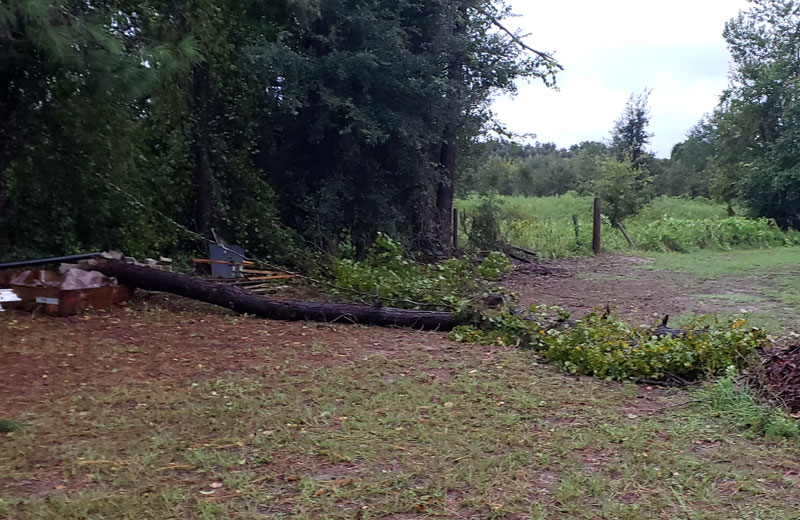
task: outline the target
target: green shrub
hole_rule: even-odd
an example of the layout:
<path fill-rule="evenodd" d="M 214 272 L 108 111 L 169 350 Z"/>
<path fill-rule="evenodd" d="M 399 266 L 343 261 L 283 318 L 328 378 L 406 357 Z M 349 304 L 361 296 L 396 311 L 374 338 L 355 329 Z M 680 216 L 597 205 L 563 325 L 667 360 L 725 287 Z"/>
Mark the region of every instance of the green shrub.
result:
<path fill-rule="evenodd" d="M 508 257 L 503 253 L 496 251 L 491 251 L 486 258 L 481 261 L 477 268 L 478 273 L 483 277 L 489 280 L 494 280 L 498 279 L 504 274 L 512 269 L 511 263 Z"/>
<path fill-rule="evenodd" d="M 639 379 L 660 379 L 671 376 L 692 380 L 723 371 L 729 366 L 743 366 L 754 350 L 769 343 L 766 334 L 757 328 L 748 329 L 744 318 L 732 319 L 723 323 L 709 323 L 709 319 L 692 322 L 680 336 L 657 336 L 649 329 L 635 326 L 614 317 L 592 313 L 576 324 L 566 327 L 567 317 L 564 311 L 554 316 L 553 309 L 532 307 L 528 316 L 505 315 L 487 320 L 483 331 L 462 327 L 453 332 L 452 337 L 456 340 L 529 347 L 541 352 L 544 359 L 573 374 L 592 375 L 600 378 L 614 380 Z"/>
<path fill-rule="evenodd" d="M 502 200 L 490 195 L 489 197 L 482 197 L 479 202 L 474 208 L 470 221 L 470 230 L 468 234 L 470 246 L 475 249 L 484 250 L 498 248 L 504 242 L 500 228 L 500 219 Z"/>
<path fill-rule="evenodd" d="M 767 219 L 756 220 L 740 217 L 732 217 L 715 220 L 690 220 L 665 217 L 644 225 L 630 228 L 637 238 L 638 244 L 643 250 L 660 251 L 692 252 L 701 249 L 764 248 L 792 245 L 797 244 L 797 234 L 784 232 Z"/>
<path fill-rule="evenodd" d="M 340 243 L 340 257 L 333 259 L 334 284 L 346 292 L 353 291 L 399 307 L 414 307 L 418 304 L 449 310 L 463 311 L 472 306 L 476 300 L 490 294 L 496 294 L 502 291 L 487 281 L 496 279 L 513 267 L 504 253 L 492 252 L 479 263 L 470 259 L 450 259 L 437 264 L 426 265 L 417 263 L 405 256 L 402 245 L 380 232 L 363 260 L 353 259 L 354 249 L 346 237 Z"/>
<path fill-rule="evenodd" d="M 633 165 L 630 160 L 618 161 L 611 159 L 598 161 L 600 176 L 592 182 L 592 189 L 602 200 L 604 204 L 603 210 L 614 223 L 619 222 L 639 212 L 649 200 L 652 178 L 647 170 Z"/>
<path fill-rule="evenodd" d="M 617 380 L 643 378 L 661 379 L 667 376 L 676 376 L 689 380 L 697 379 L 706 375 L 718 373 L 731 365 L 742 366 L 753 351 L 767 341 L 765 333 L 758 329 L 745 329 L 745 319 L 731 320 L 719 326 L 695 332 L 703 323 L 697 322 L 690 325 L 681 336 L 656 336 L 648 329 L 633 326 L 621 320 L 604 318 L 593 312 L 572 329 L 565 331 L 550 331 L 542 344 L 544 355 L 547 360 L 558 364 L 570 373 L 592 375 L 602 378 Z"/>

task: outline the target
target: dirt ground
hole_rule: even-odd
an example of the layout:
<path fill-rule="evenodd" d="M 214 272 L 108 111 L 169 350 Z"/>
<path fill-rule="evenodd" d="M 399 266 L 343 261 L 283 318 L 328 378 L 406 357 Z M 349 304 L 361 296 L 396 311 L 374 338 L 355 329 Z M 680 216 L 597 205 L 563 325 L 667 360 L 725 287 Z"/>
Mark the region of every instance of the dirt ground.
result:
<path fill-rule="evenodd" d="M 422 341 L 414 331 L 359 327 L 342 324 L 291 323 L 236 317 L 212 307 L 198 306 L 176 297 L 149 296 L 135 304 L 140 308 L 151 309 L 152 325 L 125 319 L 131 309 L 117 309 L 68 318 L 48 318 L 8 313 L 3 319 L 7 324 L 0 333 L 3 361 L 0 365 L 0 416 L 7 416 L 35 401 L 74 392 L 86 385 L 103 386 L 138 380 L 171 380 L 178 381 L 241 369 L 262 370 L 265 362 L 264 339 L 269 338 L 269 363 L 302 361 L 306 365 L 315 363 L 314 345 L 336 343 L 338 355 L 345 358 L 379 354 L 435 342 L 445 344 L 449 342 L 446 334 L 426 334 Z M 579 316 L 597 307 L 616 305 L 623 316 L 640 317 L 643 322 L 652 322 L 667 314 L 725 311 L 740 307 L 726 302 L 698 303 L 690 294 L 742 290 L 741 282 L 719 280 L 699 281 L 687 275 L 640 269 L 646 259 L 610 255 L 597 258 L 571 259 L 520 266 L 500 283 L 520 296 L 520 305 L 544 304 L 561 306 Z M 69 349 L 53 353 L 45 345 L 55 336 L 66 338 Z M 178 310 L 182 314 L 164 313 L 161 309 Z"/>
<path fill-rule="evenodd" d="M 296 323 L 237 317 L 223 310 L 167 295 L 147 295 L 139 298 L 133 305 L 140 313 L 144 309 L 149 318 L 130 320 L 131 307 L 97 312 L 66 318 L 35 317 L 20 313 L 6 313 L 2 318 L 5 326 L 0 329 L 2 360 L 0 364 L 0 417 L 8 417 L 36 402 L 74 393 L 86 386 L 112 386 L 134 381 L 183 381 L 238 370 L 265 370 L 265 364 L 291 363 L 307 366 L 334 360 L 385 354 L 435 342 L 440 349 L 450 344 L 447 333 L 425 334 L 424 339 L 415 331 L 363 327 L 344 324 Z M 530 266 L 520 266 L 502 282 L 503 286 L 519 294 L 521 305 L 540 303 L 561 306 L 580 315 L 607 302 L 619 306 L 621 314 L 648 316 L 692 310 L 683 294 L 684 284 L 668 273 L 635 269 L 641 259 L 608 255 L 601 258 L 567 260 Z M 315 351 L 328 344 L 337 344 L 336 356 L 318 356 Z M 55 353 L 46 345 L 58 336 L 62 349 Z"/>
<path fill-rule="evenodd" d="M 319 345 L 337 344 L 337 357 L 348 358 L 389 353 L 398 349 L 413 349 L 433 341 L 441 347 L 450 343 L 447 334 L 425 334 L 423 339 L 414 331 L 363 327 L 343 324 L 295 323 L 236 317 L 220 309 L 165 295 L 141 296 L 134 305 L 139 309 L 150 309 L 151 324 L 125 319 L 132 309 L 128 308 L 94 312 L 69 318 L 34 317 L 19 313 L 5 313 L 0 334 L 2 361 L 0 365 L 0 417 L 8 416 L 38 400 L 72 393 L 87 385 L 110 386 L 138 380 L 158 380 L 179 381 L 235 370 L 263 370 L 265 363 L 301 362 L 307 365 L 337 358 L 315 355 Z M 741 292 L 748 290 L 741 280 L 699 280 L 689 275 L 640 268 L 648 259 L 607 254 L 597 258 L 568 259 L 520 266 L 500 282 L 502 286 L 518 294 L 520 305 L 544 304 L 561 306 L 578 316 L 607 304 L 617 307 L 621 315 L 641 319 L 642 323 L 654 323 L 667 314 L 674 316 L 689 313 L 737 312 L 744 304 L 724 301 L 699 301 L 693 294 Z M 46 345 L 55 335 L 70 348 L 54 353 Z"/>
<path fill-rule="evenodd" d="M 502 285 L 518 295 L 522 306 L 545 304 L 563 307 L 579 317 L 594 309 L 604 307 L 608 304 L 616 307 L 619 314 L 626 317 L 639 318 L 644 325 L 659 322 L 666 315 L 674 316 L 692 314 L 732 313 L 756 310 L 752 304 L 720 299 L 699 298 L 698 296 L 711 294 L 756 296 L 758 292 L 752 280 L 730 277 L 703 279 L 684 273 L 644 269 L 651 259 L 617 255 L 604 255 L 599 257 L 567 259 L 528 265 L 520 265 L 503 280 Z"/>
<path fill-rule="evenodd" d="M 407 349 L 432 348 L 457 350 L 459 346 L 450 342 L 446 333 L 420 332 L 402 329 L 374 328 L 341 324 L 286 322 L 241 317 L 215 312 L 210 314 L 182 311 L 174 313 L 156 307 L 151 312 L 153 320 L 128 319 L 129 309 L 117 309 L 68 318 L 33 317 L 19 314 L 5 316 L 6 326 L 0 328 L 0 417 L 9 417 L 40 402 L 78 392 L 84 387 L 110 387 L 138 381 L 180 382 L 205 379 L 233 371 L 256 372 L 291 366 L 315 367 L 378 355 L 390 356 Z M 56 352 L 46 346 L 57 335 L 62 351 Z M 335 345 L 335 353 L 328 352 L 327 345 Z"/>

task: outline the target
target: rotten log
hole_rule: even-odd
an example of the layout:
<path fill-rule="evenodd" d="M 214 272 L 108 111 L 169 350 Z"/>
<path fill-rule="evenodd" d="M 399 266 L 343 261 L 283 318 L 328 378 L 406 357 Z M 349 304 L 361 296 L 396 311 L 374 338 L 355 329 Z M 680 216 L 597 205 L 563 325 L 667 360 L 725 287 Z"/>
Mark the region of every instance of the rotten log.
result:
<path fill-rule="evenodd" d="M 90 268 L 117 279 L 119 283 L 153 291 L 165 292 L 223 307 L 238 313 L 278 320 L 298 321 L 347 322 L 369 325 L 406 327 L 419 329 L 448 331 L 459 325 L 469 324 L 466 320 L 447 312 L 413 310 L 342 303 L 329 303 L 277 300 L 249 293 L 239 287 L 219 284 L 194 277 L 137 266 L 113 259 L 99 259 Z"/>

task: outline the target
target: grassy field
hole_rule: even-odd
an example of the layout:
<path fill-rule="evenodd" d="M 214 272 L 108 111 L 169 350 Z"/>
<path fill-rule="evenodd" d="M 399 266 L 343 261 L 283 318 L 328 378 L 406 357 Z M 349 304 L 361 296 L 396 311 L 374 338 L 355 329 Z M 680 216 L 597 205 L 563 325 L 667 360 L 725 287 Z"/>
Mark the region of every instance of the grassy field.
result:
<path fill-rule="evenodd" d="M 722 253 L 715 251 L 699 251 L 691 254 L 651 253 L 647 256 L 654 258 L 654 263 L 644 265 L 643 268 L 674 271 L 696 275 L 707 278 L 723 276 L 767 274 L 766 272 L 776 276 L 783 274 L 786 281 L 790 281 L 799 274 L 797 268 L 800 263 L 800 247 L 786 247 L 782 248 L 751 250 L 733 250 Z"/>
<path fill-rule="evenodd" d="M 770 221 L 749 219 L 739 216 L 729 216 L 725 206 L 702 199 L 660 197 L 655 199 L 637 214 L 626 220 L 625 225 L 636 247 L 631 247 L 621 233 L 607 218 L 603 218 L 602 241 L 604 250 L 619 252 L 692 252 L 700 250 L 720 250 L 774 247 L 800 244 L 800 233 L 793 231 L 785 234 Z M 510 243 L 538 251 L 544 257 L 571 257 L 591 254 L 592 198 L 569 194 L 563 196 L 534 198 L 518 197 L 496 197 L 501 206 L 498 217 L 502 234 Z M 476 211 L 481 199 L 474 197 L 458 201 L 457 206 L 468 217 Z M 579 225 L 577 237 L 572 217 L 578 215 Z"/>
<path fill-rule="evenodd" d="M 0 322 L 0 356 L 15 352 L 33 376 L 25 387 L 0 386 L 8 411 L 26 427 L 4 435 L 0 448 L 0 516 L 11 519 L 276 518 L 345 519 L 483 518 L 566 519 L 797 519 L 800 447 L 789 441 L 766 441 L 715 415 L 703 390 L 679 391 L 569 377 L 539 364 L 531 351 L 452 344 L 443 335 L 337 325 L 320 327 L 152 308 L 109 315 L 89 315 L 69 322 L 4 316 Z"/>

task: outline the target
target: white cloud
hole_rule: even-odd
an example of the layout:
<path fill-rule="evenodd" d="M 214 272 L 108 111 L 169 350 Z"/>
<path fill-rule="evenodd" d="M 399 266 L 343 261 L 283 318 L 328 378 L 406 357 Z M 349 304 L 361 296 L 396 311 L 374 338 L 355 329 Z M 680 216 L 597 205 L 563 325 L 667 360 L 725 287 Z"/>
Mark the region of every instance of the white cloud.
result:
<path fill-rule="evenodd" d="M 704 114 L 712 111 L 719 95 L 727 84 L 728 54 L 722 34 L 725 22 L 747 7 L 747 0 L 674 0 L 670 2 L 646 2 L 641 0 L 571 1 L 549 3 L 511 0 L 511 5 L 520 16 L 509 20 L 508 24 L 530 34 L 526 40 L 536 48 L 553 51 L 566 70 L 558 76 L 559 91 L 550 91 L 540 84 L 521 84 L 517 98 L 500 97 L 493 105 L 499 120 L 516 133 L 535 133 L 540 142 L 554 142 L 562 148 L 586 140 L 605 140 L 631 93 L 651 88 L 651 131 L 655 133 L 651 147 L 661 157 L 668 156 L 673 145 L 684 138 L 685 134 Z"/>

